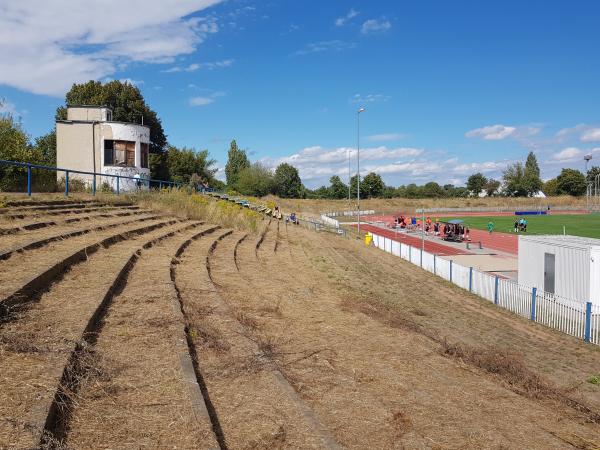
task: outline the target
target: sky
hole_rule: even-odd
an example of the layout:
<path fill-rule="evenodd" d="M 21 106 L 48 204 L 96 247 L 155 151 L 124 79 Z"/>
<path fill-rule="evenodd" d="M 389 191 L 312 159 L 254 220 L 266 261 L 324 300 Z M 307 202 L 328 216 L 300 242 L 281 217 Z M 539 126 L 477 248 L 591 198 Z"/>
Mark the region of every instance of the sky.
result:
<path fill-rule="evenodd" d="M 32 139 L 53 129 L 54 112 L 73 83 L 95 80 L 127 80 L 140 88 L 148 104 L 159 114 L 170 144 L 208 150 L 217 163 L 221 179 L 230 141 L 233 137 L 252 159 L 272 168 L 284 161 L 297 167 L 306 186 L 313 188 L 327 183 L 332 174 L 348 179 L 348 155 L 353 173 L 357 170 L 357 142 L 360 146 L 361 175 L 374 170 L 390 185 L 429 182 L 463 184 L 470 174 L 480 171 L 489 177 L 500 178 L 507 164 L 524 159 L 531 150 L 537 155 L 544 180 L 556 176 L 564 166 L 584 170 L 583 156 L 589 153 L 600 166 L 600 71 L 599 44 L 600 2 L 593 0 L 540 0 L 489 2 L 470 0 L 371 1 L 297 0 L 104 0 L 100 2 L 56 0 L 0 0 L 0 111 L 18 117 Z"/>

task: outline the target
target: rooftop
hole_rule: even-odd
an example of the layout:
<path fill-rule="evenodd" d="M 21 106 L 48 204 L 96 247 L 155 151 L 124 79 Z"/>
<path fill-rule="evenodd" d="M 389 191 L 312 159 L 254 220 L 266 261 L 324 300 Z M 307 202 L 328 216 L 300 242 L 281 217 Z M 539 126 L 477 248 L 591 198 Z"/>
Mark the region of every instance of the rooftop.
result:
<path fill-rule="evenodd" d="M 538 242 L 548 244 L 554 244 L 560 246 L 586 248 L 600 246 L 600 239 L 568 235 L 530 235 L 526 236 L 521 234 L 518 239 L 533 242 Z"/>

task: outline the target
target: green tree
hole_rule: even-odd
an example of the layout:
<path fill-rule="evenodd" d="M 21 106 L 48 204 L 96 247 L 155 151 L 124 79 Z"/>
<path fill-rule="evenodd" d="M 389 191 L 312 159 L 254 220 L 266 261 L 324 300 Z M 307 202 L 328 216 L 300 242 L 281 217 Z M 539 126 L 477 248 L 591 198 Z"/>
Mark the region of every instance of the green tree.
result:
<path fill-rule="evenodd" d="M 254 163 L 249 166 L 244 168 L 237 173 L 236 188 L 241 194 L 261 197 L 273 192 L 274 184 L 273 175 L 269 169 L 259 163 Z"/>
<path fill-rule="evenodd" d="M 185 148 L 179 149 L 174 146 L 169 146 L 167 153 L 167 164 L 169 176 L 173 181 L 185 183 L 189 183 L 195 174 L 194 180 L 198 183 L 211 183 L 217 170 L 214 166 L 216 161 L 210 158 L 208 150 L 197 151 L 192 148 Z"/>
<path fill-rule="evenodd" d="M 408 198 L 420 198 L 422 197 L 422 193 L 421 188 L 414 183 L 410 183 L 412 184 L 407 185 L 405 189 L 405 197 Z"/>
<path fill-rule="evenodd" d="M 385 185 L 380 175 L 373 172 L 369 172 L 364 178 L 361 183 L 361 196 L 364 195 L 369 198 L 375 197 L 380 197 L 384 194 Z"/>
<path fill-rule="evenodd" d="M 587 182 L 593 182 L 595 181 L 596 177 L 600 175 L 600 167 L 598 166 L 593 166 L 592 168 L 587 171 L 587 173 L 586 178 Z"/>
<path fill-rule="evenodd" d="M 167 145 L 167 139 L 163 129 L 161 121 L 156 112 L 147 105 L 139 89 L 130 83 L 115 80 L 103 84 L 99 81 L 90 81 L 86 83 L 74 84 L 66 95 L 65 100 L 66 106 L 73 105 L 80 105 L 109 106 L 113 111 L 113 120 L 123 122 L 142 123 L 150 128 L 150 153 L 161 153 Z M 67 111 L 65 106 L 60 106 L 56 112 L 56 120 L 63 120 L 67 119 Z"/>
<path fill-rule="evenodd" d="M 445 196 L 445 192 L 443 188 L 439 184 L 435 182 L 427 182 L 422 188 L 422 193 L 424 197 L 431 198 L 439 198 Z"/>
<path fill-rule="evenodd" d="M 533 152 L 530 152 L 527 157 L 524 170 L 523 177 L 523 182 L 528 196 L 532 196 L 540 191 L 542 187 L 543 183 L 540 177 L 540 171 L 536 156 Z"/>
<path fill-rule="evenodd" d="M 33 146 L 39 162 L 44 165 L 56 166 L 56 134 L 55 130 L 53 130 L 46 134 L 35 139 L 35 142 Z"/>
<path fill-rule="evenodd" d="M 235 139 L 231 141 L 228 153 L 228 160 L 225 167 L 225 170 L 227 185 L 235 188 L 238 180 L 239 174 L 242 170 L 249 167 L 250 163 L 244 150 L 239 149 L 235 140 Z"/>
<path fill-rule="evenodd" d="M 580 196 L 586 193 L 587 186 L 585 176 L 579 170 L 571 169 L 563 169 L 557 179 L 557 190 L 558 194 L 562 194 L 576 196 Z"/>
<path fill-rule="evenodd" d="M 483 188 L 485 191 L 487 196 L 493 196 L 497 194 L 501 184 L 499 181 L 489 178 Z"/>
<path fill-rule="evenodd" d="M 334 199 L 343 199 L 348 197 L 348 186 L 344 183 L 342 181 L 339 176 L 335 175 L 329 179 L 330 185 L 328 191 L 328 197 Z"/>
<path fill-rule="evenodd" d="M 472 192 L 473 195 L 477 197 L 482 191 L 487 182 L 487 178 L 481 173 L 475 173 L 468 178 L 467 183 L 467 189 Z"/>
<path fill-rule="evenodd" d="M 511 196 L 528 196 L 528 190 L 525 182 L 524 169 L 522 162 L 516 162 L 516 163 L 509 165 L 503 174 L 504 188 L 506 195 Z"/>
<path fill-rule="evenodd" d="M 0 115 L 0 159 L 22 162 L 38 163 L 34 153 L 29 145 L 29 139 L 27 135 L 23 130 L 20 123 L 16 123 L 10 114 Z M 0 168 L 0 190 L 7 191 L 21 190 L 26 185 L 26 170 L 15 166 L 6 166 L 2 165 Z"/>
<path fill-rule="evenodd" d="M 297 169 L 294 167 L 286 163 L 282 163 L 276 168 L 274 176 L 274 189 L 277 196 L 284 198 L 300 198 L 302 194 L 302 183 Z"/>
<path fill-rule="evenodd" d="M 546 181 L 543 185 L 542 189 L 546 196 L 554 196 L 559 195 L 558 192 L 558 183 L 557 178 L 553 178 L 551 179 Z"/>

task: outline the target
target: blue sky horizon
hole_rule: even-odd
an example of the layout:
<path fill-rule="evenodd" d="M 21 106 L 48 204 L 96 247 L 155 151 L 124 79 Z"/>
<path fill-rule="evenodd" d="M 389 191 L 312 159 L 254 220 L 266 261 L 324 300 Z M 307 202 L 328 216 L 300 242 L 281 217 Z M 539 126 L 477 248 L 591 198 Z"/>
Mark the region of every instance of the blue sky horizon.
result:
<path fill-rule="evenodd" d="M 209 150 L 222 172 L 231 138 L 254 160 L 271 167 L 285 161 L 297 167 L 306 186 L 313 188 L 326 183 L 333 174 L 348 178 L 348 152 L 356 171 L 357 108 L 367 108 L 361 116 L 361 175 L 373 170 L 381 174 L 388 185 L 433 182 L 461 185 L 475 171 L 498 179 L 508 163 L 524 159 L 530 150 L 537 154 L 544 180 L 556 176 L 564 166 L 584 170 L 584 154 L 593 154 L 591 165 L 600 165 L 600 62 L 597 57 L 600 3 L 592 1 L 504 1 L 500 3 L 432 0 L 419 2 L 375 1 L 272 1 L 234 0 L 142 1 L 89 3 L 61 0 L 21 2 L 0 0 L 0 96 L 5 102 L 0 111 L 20 117 L 24 128 L 33 138 L 46 133 L 54 127 L 54 114 L 72 83 L 94 80 L 126 79 L 140 88 L 148 104 L 159 114 L 170 144 Z"/>

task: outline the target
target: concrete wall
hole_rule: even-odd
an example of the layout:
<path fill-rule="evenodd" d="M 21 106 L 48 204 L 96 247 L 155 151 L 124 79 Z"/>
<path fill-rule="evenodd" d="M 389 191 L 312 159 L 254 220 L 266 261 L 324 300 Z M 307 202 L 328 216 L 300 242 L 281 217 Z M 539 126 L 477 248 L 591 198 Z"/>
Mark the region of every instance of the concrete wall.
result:
<path fill-rule="evenodd" d="M 98 124 L 77 122 L 57 122 L 56 126 L 57 140 L 57 167 L 83 171 L 93 172 L 94 168 L 99 169 L 101 160 L 100 156 L 100 134 L 98 128 Z M 80 174 L 70 174 L 70 178 L 79 178 L 90 182 L 93 177 Z M 58 181 L 66 175 L 62 172 L 56 172 Z M 94 162 L 94 152 L 96 157 Z"/>
<path fill-rule="evenodd" d="M 106 121 L 110 119 L 109 115 L 110 115 L 110 108 L 92 107 L 73 107 L 67 107 L 67 120 L 72 121 Z"/>

